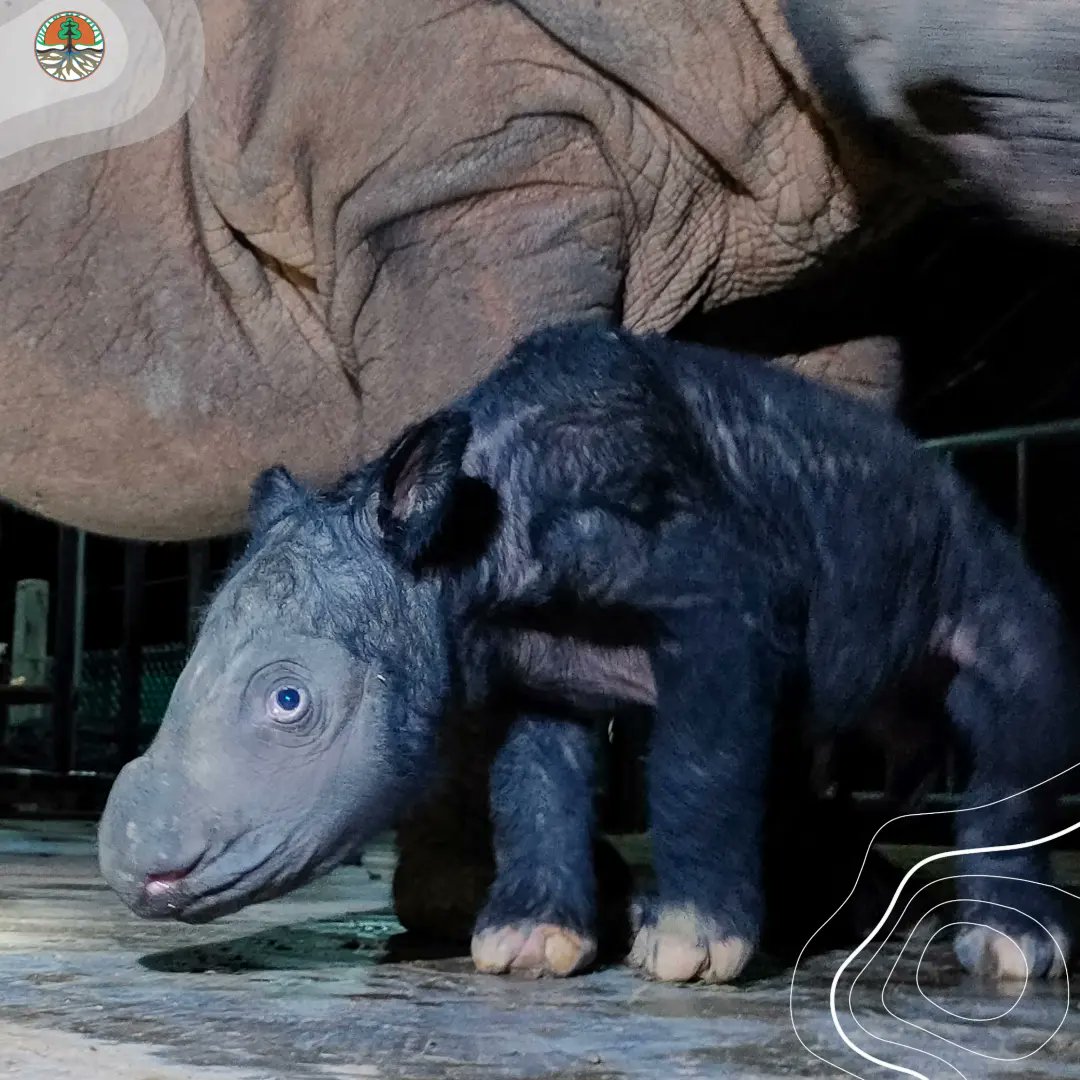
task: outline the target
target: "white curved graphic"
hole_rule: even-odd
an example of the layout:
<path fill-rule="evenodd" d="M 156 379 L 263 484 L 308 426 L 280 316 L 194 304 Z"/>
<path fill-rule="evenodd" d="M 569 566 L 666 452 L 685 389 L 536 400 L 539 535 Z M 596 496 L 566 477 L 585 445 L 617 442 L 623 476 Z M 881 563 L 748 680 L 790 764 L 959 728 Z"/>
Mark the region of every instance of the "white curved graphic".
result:
<path fill-rule="evenodd" d="M 1071 993 L 1065 953 L 1049 928 L 1021 909 L 979 898 L 958 896 L 935 905 L 921 916 L 899 951 L 880 992 L 882 1007 L 891 1017 L 912 1028 L 972 1056 L 994 1061 L 1011 1062 L 1027 1059 L 1051 1043 L 1069 1016 Z M 888 1007 L 886 992 L 905 950 L 922 923 L 933 911 L 951 904 L 975 904 L 1006 909 L 1029 919 L 1050 938 L 1065 968 L 1065 1001 L 1060 1022 L 1036 1049 L 1013 1058 L 999 1057 L 972 1049 L 901 1016 Z M 1080 820 L 1046 836 L 1027 841 L 938 852 L 921 859 L 904 874 L 881 918 L 860 944 L 841 962 L 830 983 L 829 1006 L 833 1028 L 847 1047 L 865 1061 L 916 1080 L 932 1080 L 925 1073 L 879 1056 L 857 1044 L 845 1029 L 837 1008 L 838 986 L 844 974 L 870 946 L 891 918 L 911 878 L 929 864 L 963 856 L 1018 851 L 1046 845 L 1080 830 Z M 877 1043 L 928 1057 L 964 1080 L 968 1079 L 956 1065 L 928 1049 L 876 1034 L 859 1022 L 853 1000 L 855 987 L 902 921 L 916 898 L 926 889 L 941 882 L 973 878 L 1004 880 L 1049 889 L 1079 901 L 1080 896 L 1053 884 L 999 874 L 966 873 L 950 875 L 927 882 L 913 893 L 887 934 L 869 956 L 848 988 L 847 1014 L 861 1033 Z M 801 1036 L 794 1012 L 794 995 L 799 966 L 812 942 L 851 900 L 861 880 L 871 852 L 881 833 L 895 822 L 916 818 L 974 812 L 1001 804 L 1057 780 L 1080 766 L 1078 762 L 1049 778 L 1011 795 L 981 805 L 948 810 L 918 812 L 901 815 L 881 824 L 871 839 L 853 886 L 839 906 L 807 941 L 796 960 L 789 989 L 789 1018 L 796 1037 L 808 1054 L 847 1075 L 863 1080 L 866 1078 L 812 1050 Z M 1027 976 L 1014 1004 L 997 1016 L 969 1017 L 953 1012 L 930 998 L 922 989 L 918 974 L 930 940 L 924 946 L 916 966 L 916 986 L 923 997 L 942 1012 L 969 1023 L 988 1022 L 1005 1017 L 1021 1001 L 1028 984 Z M 996 928 L 965 917 L 962 923 L 983 926 L 1006 935 Z M 956 923 L 936 929 L 932 939 Z"/>
<path fill-rule="evenodd" d="M 38 37 L 43 27 L 68 9 L 54 0 L 9 0 L 0 7 L 0 191 L 26 181 L 61 164 L 95 153 L 148 139 L 174 124 L 193 104 L 202 79 L 204 54 L 203 26 L 194 0 L 82 0 L 74 13 L 86 20 L 96 39 L 68 43 L 69 56 L 51 54 Z"/>

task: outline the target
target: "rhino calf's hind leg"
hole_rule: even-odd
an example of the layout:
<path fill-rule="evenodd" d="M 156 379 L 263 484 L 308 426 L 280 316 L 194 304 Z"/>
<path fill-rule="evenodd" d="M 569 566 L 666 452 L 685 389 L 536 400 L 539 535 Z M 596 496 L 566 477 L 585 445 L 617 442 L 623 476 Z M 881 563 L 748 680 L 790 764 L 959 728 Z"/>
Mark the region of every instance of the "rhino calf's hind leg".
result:
<path fill-rule="evenodd" d="M 1053 753 L 1043 753 L 1036 740 L 1026 746 L 1023 732 L 1033 716 L 1039 716 L 1039 737 L 1062 747 L 1076 741 L 1068 728 L 1076 692 L 1075 679 L 1052 671 L 1052 665 L 1028 663 L 1034 674 L 1026 678 L 1000 661 L 994 669 L 959 671 L 947 699 L 952 715 L 969 740 L 973 767 L 965 802 L 970 809 L 956 816 L 957 847 L 976 852 L 959 859 L 957 889 L 960 904 L 954 950 L 967 970 L 998 979 L 1061 978 L 1070 953 L 1072 933 L 1062 894 L 1044 884 L 1054 881 L 1049 848 L 1042 844 L 1010 851 L 993 850 L 1007 845 L 1031 843 L 1052 832 L 1053 786 L 1035 787 L 1055 775 Z M 1049 630 L 1039 640 L 1053 640 Z"/>

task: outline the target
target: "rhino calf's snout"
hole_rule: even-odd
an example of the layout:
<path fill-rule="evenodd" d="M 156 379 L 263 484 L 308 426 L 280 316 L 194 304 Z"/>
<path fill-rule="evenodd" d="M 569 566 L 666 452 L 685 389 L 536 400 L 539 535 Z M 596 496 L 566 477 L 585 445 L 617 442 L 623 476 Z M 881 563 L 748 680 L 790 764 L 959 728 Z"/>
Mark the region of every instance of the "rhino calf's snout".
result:
<path fill-rule="evenodd" d="M 105 880 L 134 911 L 151 916 L 171 913 L 185 881 L 204 857 L 208 845 L 195 822 L 195 807 L 179 802 L 170 828 L 160 828 L 154 819 L 170 816 L 164 807 L 155 807 L 154 769 L 146 757 L 140 757 L 124 766 L 117 778 L 98 829 L 99 865 Z"/>

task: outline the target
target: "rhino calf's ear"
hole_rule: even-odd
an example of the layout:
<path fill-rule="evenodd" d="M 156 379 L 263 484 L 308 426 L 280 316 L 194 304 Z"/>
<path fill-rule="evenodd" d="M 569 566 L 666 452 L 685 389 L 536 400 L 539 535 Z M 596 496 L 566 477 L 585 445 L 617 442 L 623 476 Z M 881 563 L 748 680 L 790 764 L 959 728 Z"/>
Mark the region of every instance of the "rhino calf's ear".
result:
<path fill-rule="evenodd" d="M 469 417 L 461 412 L 445 411 L 409 428 L 385 455 L 378 497 L 377 522 L 384 541 L 402 561 L 409 565 L 416 563 L 437 537 L 451 510 L 455 487 L 460 475 L 462 460 L 471 432 Z"/>
<path fill-rule="evenodd" d="M 304 496 L 304 489 L 282 464 L 263 471 L 253 484 L 249 504 L 249 525 L 252 535 L 260 534 L 284 514 L 298 505 Z"/>

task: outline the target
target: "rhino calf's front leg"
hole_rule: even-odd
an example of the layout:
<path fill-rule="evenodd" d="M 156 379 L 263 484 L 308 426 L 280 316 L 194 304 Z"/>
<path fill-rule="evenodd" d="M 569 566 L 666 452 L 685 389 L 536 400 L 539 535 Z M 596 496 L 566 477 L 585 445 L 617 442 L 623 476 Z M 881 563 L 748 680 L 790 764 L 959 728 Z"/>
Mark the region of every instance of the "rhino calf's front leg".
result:
<path fill-rule="evenodd" d="M 759 944 L 764 916 L 762 857 L 766 773 L 768 766 L 773 698 L 777 680 L 761 642 L 751 639 L 737 615 L 706 609 L 671 614 L 666 621 L 667 640 L 652 654 L 657 690 L 656 718 L 648 760 L 648 786 L 657 895 L 641 902 L 629 962 L 654 978 L 666 981 L 725 982 L 739 975 Z"/>
<path fill-rule="evenodd" d="M 495 881 L 477 921 L 472 941 L 472 956 L 479 972 L 525 971 L 539 975 L 566 976 L 587 967 L 595 958 L 597 905 L 593 847 L 593 792 L 595 757 L 593 734 L 587 725 L 544 716 L 524 715 L 514 720 L 491 768 L 491 801 L 496 869 Z"/>

